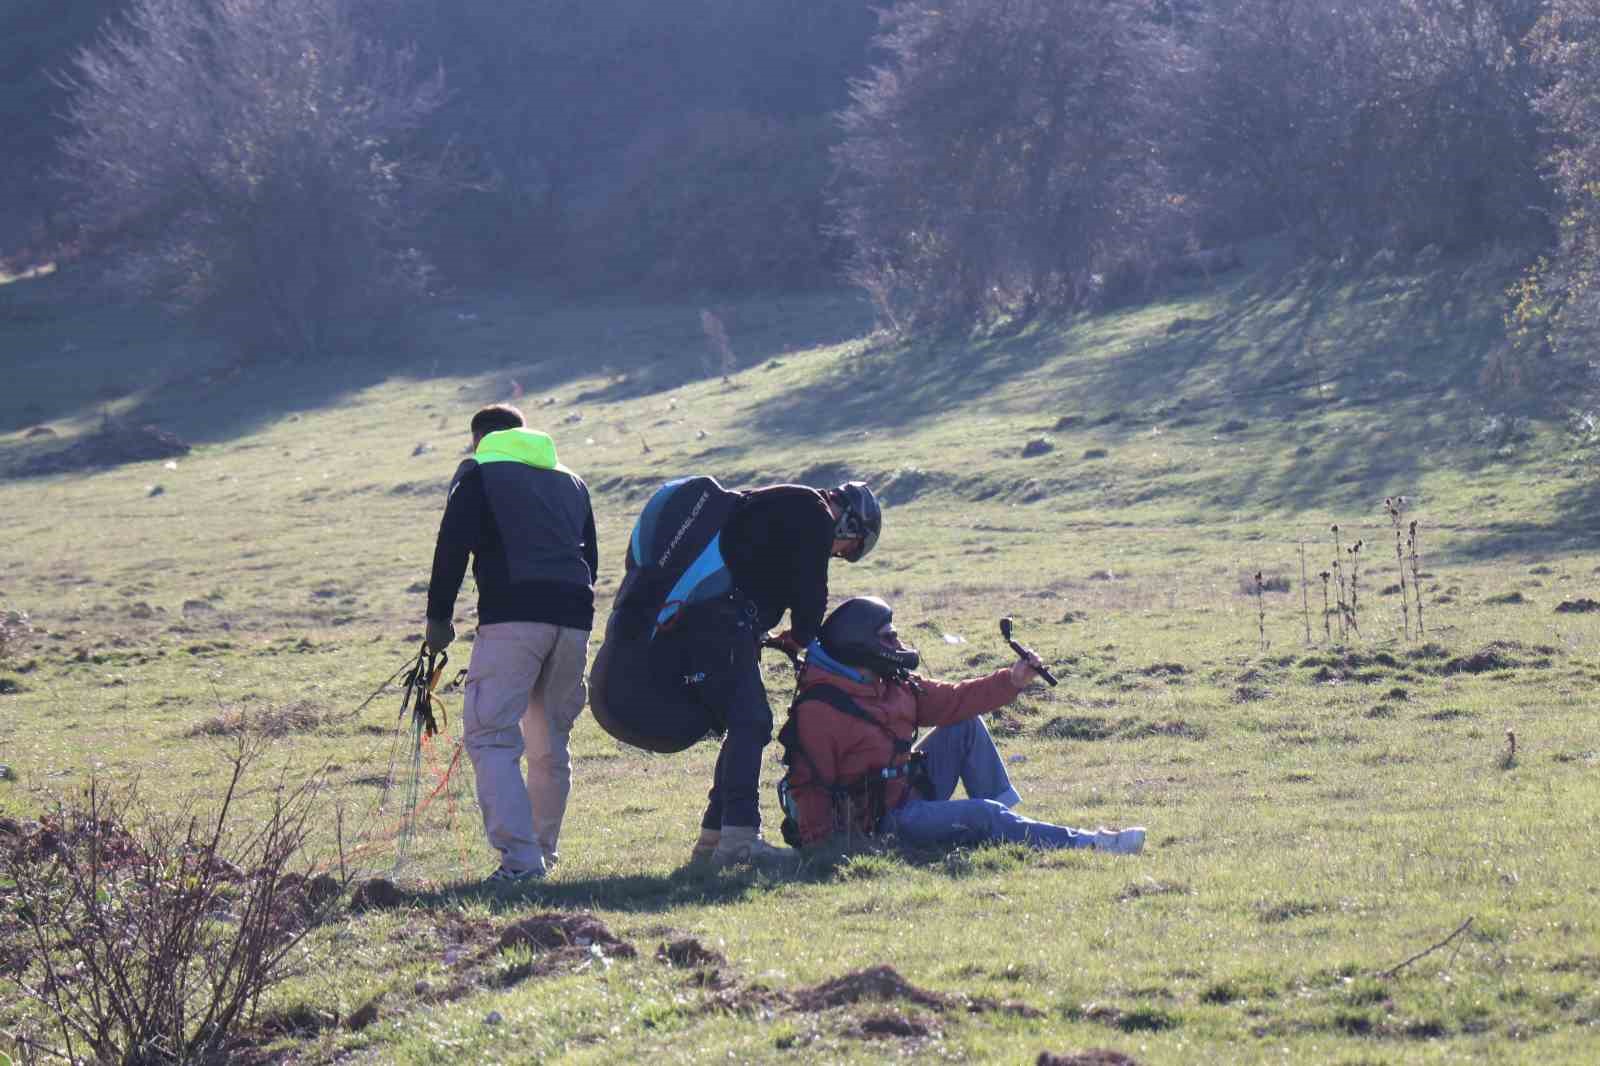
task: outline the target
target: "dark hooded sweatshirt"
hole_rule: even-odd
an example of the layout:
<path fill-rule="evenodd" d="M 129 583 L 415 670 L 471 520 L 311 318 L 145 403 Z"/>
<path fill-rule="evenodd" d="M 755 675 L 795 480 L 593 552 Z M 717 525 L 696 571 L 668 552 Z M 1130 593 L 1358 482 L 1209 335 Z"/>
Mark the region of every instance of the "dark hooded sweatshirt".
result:
<path fill-rule="evenodd" d="M 428 618 L 451 619 L 470 553 L 478 592 L 478 623 L 485 624 L 518 621 L 539 622 L 586 630 L 592 628 L 594 607 L 593 586 L 598 567 L 595 526 L 588 490 L 581 478 L 558 463 L 553 442 L 544 434 L 523 428 L 487 433 L 454 478 L 437 541 L 428 596 Z"/>
<path fill-rule="evenodd" d="M 756 604 L 758 630 L 768 630 L 778 623 L 786 609 L 790 614 L 790 629 L 802 646 L 814 637 L 822 622 L 828 599 L 828 570 L 836 525 L 821 491 L 801 485 L 775 485 L 748 491 L 721 534 L 721 548 L 736 587 Z"/>

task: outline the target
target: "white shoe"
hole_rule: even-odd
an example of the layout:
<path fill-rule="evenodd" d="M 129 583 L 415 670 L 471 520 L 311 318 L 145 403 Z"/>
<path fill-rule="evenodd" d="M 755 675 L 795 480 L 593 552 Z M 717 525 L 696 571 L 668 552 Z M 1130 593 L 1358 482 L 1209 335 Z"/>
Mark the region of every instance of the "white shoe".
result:
<path fill-rule="evenodd" d="M 1115 854 L 1136 854 L 1142 851 L 1147 831 L 1144 827 L 1132 827 L 1120 830 L 1109 829 L 1102 827 L 1093 834 L 1093 848 Z"/>

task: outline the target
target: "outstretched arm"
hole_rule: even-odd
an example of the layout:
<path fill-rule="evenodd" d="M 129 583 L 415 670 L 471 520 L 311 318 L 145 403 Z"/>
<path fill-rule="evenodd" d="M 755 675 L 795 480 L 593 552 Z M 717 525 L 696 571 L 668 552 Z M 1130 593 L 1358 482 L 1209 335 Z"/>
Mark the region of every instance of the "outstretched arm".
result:
<path fill-rule="evenodd" d="M 1014 667 L 1006 667 L 986 676 L 953 683 L 916 678 L 917 722 L 919 727 L 949 725 L 989 713 L 1012 702 L 1024 687 L 1016 681 Z"/>

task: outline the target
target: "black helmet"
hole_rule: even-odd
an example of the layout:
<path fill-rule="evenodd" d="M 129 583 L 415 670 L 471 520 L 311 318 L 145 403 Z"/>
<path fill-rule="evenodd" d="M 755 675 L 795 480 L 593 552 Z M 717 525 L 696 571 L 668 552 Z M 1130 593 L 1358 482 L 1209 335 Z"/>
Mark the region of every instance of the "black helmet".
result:
<path fill-rule="evenodd" d="M 833 490 L 841 509 L 835 528 L 835 539 L 860 538 L 859 546 L 842 557 L 850 562 L 857 562 L 869 552 L 878 540 L 882 526 L 882 512 L 876 497 L 863 481 L 850 481 Z"/>
<path fill-rule="evenodd" d="M 834 609 L 822 625 L 818 637 L 825 654 L 843 665 L 862 667 L 877 673 L 895 674 L 916 669 L 921 661 L 918 651 L 902 644 L 892 630 L 892 608 L 882 599 L 875 597 L 856 597 L 847 600 Z M 890 626 L 888 638 L 881 631 Z"/>

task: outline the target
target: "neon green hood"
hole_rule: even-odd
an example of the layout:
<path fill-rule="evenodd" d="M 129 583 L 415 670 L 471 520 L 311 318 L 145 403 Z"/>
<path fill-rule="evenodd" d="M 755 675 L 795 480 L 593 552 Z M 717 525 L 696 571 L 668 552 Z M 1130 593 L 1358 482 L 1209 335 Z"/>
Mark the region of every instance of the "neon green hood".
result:
<path fill-rule="evenodd" d="M 546 434 L 522 427 L 491 432 L 482 438 L 473 455 L 479 464 L 499 462 L 517 462 L 537 468 L 558 470 L 571 473 L 558 460 L 554 441 Z"/>

